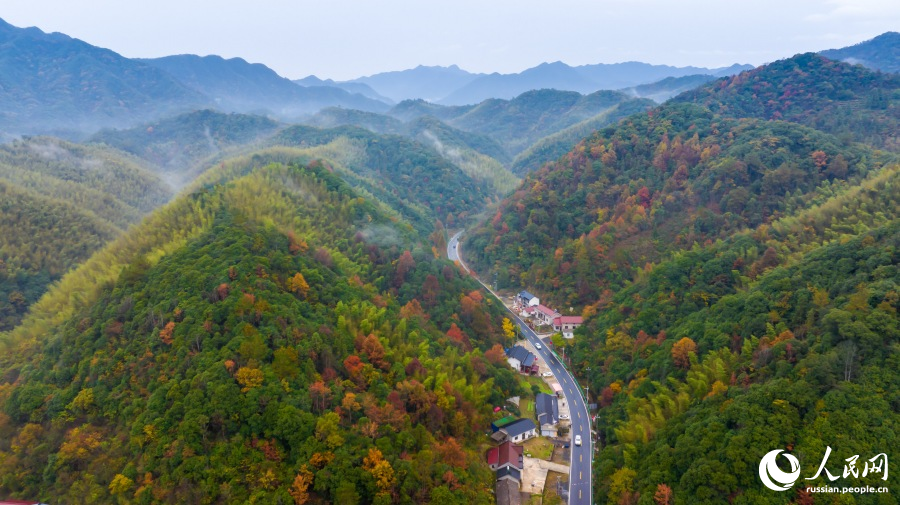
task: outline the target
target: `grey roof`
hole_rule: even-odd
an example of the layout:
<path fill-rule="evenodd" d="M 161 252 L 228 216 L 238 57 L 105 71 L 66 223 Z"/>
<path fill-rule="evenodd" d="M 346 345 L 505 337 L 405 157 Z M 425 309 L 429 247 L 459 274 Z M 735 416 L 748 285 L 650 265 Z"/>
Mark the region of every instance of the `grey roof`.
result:
<path fill-rule="evenodd" d="M 557 424 L 559 419 L 558 400 L 556 396 L 550 395 L 543 393 L 538 393 L 535 398 L 535 402 L 534 406 L 538 421 L 540 425 L 550 424 L 551 425 Z"/>
<path fill-rule="evenodd" d="M 527 367 L 531 367 L 534 363 L 536 359 L 536 356 L 530 353 L 529 353 L 525 360 L 523 361 L 522 362 L 523 366 Z"/>
<path fill-rule="evenodd" d="M 495 496 L 497 505 L 521 505 L 521 495 L 518 483 L 511 480 L 502 480 L 495 483 Z"/>
<path fill-rule="evenodd" d="M 506 433 L 511 438 L 518 436 L 531 430 L 535 430 L 536 426 L 531 419 L 520 419 L 503 427 L 499 430 Z"/>
<path fill-rule="evenodd" d="M 513 347 L 506 351 L 507 356 L 511 358 L 516 359 L 521 362 L 523 366 L 529 367 L 533 365 L 536 358 L 533 354 L 523 347 L 517 345 Z"/>
<path fill-rule="evenodd" d="M 511 477 L 517 480 L 517 481 L 521 481 L 521 472 L 519 469 L 509 466 L 505 466 L 500 468 L 496 471 L 496 477 L 498 481 L 503 477 Z"/>

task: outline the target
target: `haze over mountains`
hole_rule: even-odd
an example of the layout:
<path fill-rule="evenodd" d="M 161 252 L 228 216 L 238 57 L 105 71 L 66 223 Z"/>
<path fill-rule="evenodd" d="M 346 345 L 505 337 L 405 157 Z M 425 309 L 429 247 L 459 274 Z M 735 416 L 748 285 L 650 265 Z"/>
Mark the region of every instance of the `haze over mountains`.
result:
<path fill-rule="evenodd" d="M 563 312 L 585 318 L 573 340 L 550 338 L 597 405 L 592 503 L 808 504 L 822 501 L 799 488 L 785 494 L 767 490 L 757 480 L 759 459 L 772 448 L 788 448 L 808 470 L 832 446 L 831 472 L 850 457 L 900 453 L 900 140 L 900 76 L 823 57 L 823 53 L 895 70 L 900 41 L 894 32 L 836 52 L 799 54 L 746 71 L 624 64 L 575 67 L 551 62 L 517 74 L 471 74 L 457 67 L 420 67 L 342 83 L 310 77 L 294 82 L 247 60 L 185 55 L 135 61 L 66 36 L 4 25 L 0 27 L 0 127 L 6 134 L 53 133 L 70 139 L 27 135 L 0 145 L 0 497 L 77 505 L 140 503 L 285 503 L 493 505 L 495 477 L 483 458 L 491 423 L 504 415 L 531 417 L 535 398 L 549 383 L 514 373 L 503 352 L 513 340 L 502 307 L 459 266 L 445 258 L 449 230 L 463 230 L 463 253 L 470 266 L 511 293 L 526 288 Z M 844 494 L 839 501 L 864 505 L 894 503 L 892 494 Z M 874 474 L 836 483 L 891 487 Z M 811 485 L 832 485 L 823 475 Z"/>
<path fill-rule="evenodd" d="M 561 63 L 544 64 L 517 74 L 472 74 L 456 67 L 424 67 L 398 72 L 389 72 L 342 83 L 310 77 L 293 82 L 281 76 L 262 64 L 252 64 L 240 58 L 224 59 L 218 56 L 179 55 L 150 59 L 128 59 L 116 53 L 58 33 L 48 34 L 37 28 L 18 28 L 0 21 L 0 106 L 0 127 L 6 136 L 27 133 L 58 133 L 75 137 L 106 127 L 123 127 L 181 112 L 210 107 L 224 111 L 265 114 L 281 120 L 295 121 L 327 107 L 338 107 L 384 113 L 397 101 L 422 98 L 449 104 L 475 104 L 489 98 L 509 99 L 532 89 L 550 88 L 588 93 L 598 90 L 644 84 L 667 77 L 701 73 L 711 75 L 741 69 L 717 70 L 656 66 L 634 63 L 588 66 L 573 68 Z"/>

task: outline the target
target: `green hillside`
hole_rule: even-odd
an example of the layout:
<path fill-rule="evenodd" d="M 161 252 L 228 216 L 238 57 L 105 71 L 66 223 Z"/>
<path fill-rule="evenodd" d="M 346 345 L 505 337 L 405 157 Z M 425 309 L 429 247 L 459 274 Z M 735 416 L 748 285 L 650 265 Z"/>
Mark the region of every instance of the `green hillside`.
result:
<path fill-rule="evenodd" d="M 603 362 L 590 372 L 591 386 L 599 391 L 601 437 L 605 446 L 598 459 L 600 502 L 617 503 L 626 492 L 652 496 L 661 484 L 693 503 L 723 503 L 721 496 L 733 496 L 735 503 L 790 503 L 804 493 L 785 493 L 782 499 L 761 487 L 753 471 L 719 472 L 721 468 L 752 469 L 770 448 L 790 448 L 804 469 L 818 466 L 828 445 L 832 447 L 831 472 L 853 454 L 871 456 L 900 449 L 895 432 L 900 422 L 897 365 L 900 337 L 897 263 L 900 232 L 900 171 L 896 166 L 867 182 L 861 192 L 839 196 L 797 219 L 786 219 L 710 247 L 684 253 L 653 268 L 646 276 L 599 308 L 587 330 L 580 333 L 574 359 L 584 365 Z M 852 481 L 854 485 L 885 486 L 881 475 Z M 857 495 L 855 503 L 886 503 L 875 496 Z M 823 477 L 806 485 L 821 486 L 832 484 Z"/>
<path fill-rule="evenodd" d="M 858 145 L 846 146 L 834 137 L 792 123 L 724 119 L 692 104 L 673 104 L 627 119 L 618 126 L 601 130 L 555 164 L 551 164 L 536 172 L 503 204 L 492 220 L 469 237 L 469 257 L 479 268 L 499 268 L 499 276 L 508 283 L 521 283 L 549 293 L 545 297 L 562 306 L 592 304 L 606 291 L 631 280 L 637 271 L 677 250 L 683 250 L 728 236 L 748 226 L 754 227 L 808 205 L 820 194 L 848 180 L 854 181 L 883 162 L 873 151 Z"/>
<path fill-rule="evenodd" d="M 30 305 L 42 295 L 51 283 L 76 266 L 154 208 L 168 201 L 172 194 L 171 188 L 135 161 L 108 149 L 81 146 L 54 139 L 37 137 L 0 146 L 0 186 L 3 196 L 0 202 L 0 331 L 9 330 L 20 321 Z"/>
<path fill-rule="evenodd" d="M 337 160 L 347 170 L 342 172 L 351 184 L 370 193 L 393 208 L 400 211 L 404 218 L 421 230 L 430 229 L 438 218 L 450 223 L 458 221 L 463 222 L 482 209 L 485 203 L 497 194 L 490 178 L 475 179 L 428 147 L 407 138 L 395 135 L 378 135 L 358 127 L 346 126 L 329 129 L 322 129 L 305 126 L 293 126 L 279 133 L 272 141 L 277 144 L 298 147 L 321 147 L 326 150 L 319 157 Z M 341 142 L 336 147 L 333 142 Z"/>
<path fill-rule="evenodd" d="M 181 184 L 188 182 L 215 157 L 259 142 L 272 135 L 281 127 L 278 122 L 261 116 L 218 112 L 210 110 L 199 110 L 128 129 L 116 130 L 103 130 L 90 137 L 88 143 L 107 145 L 132 154 L 146 161 Z"/>
<path fill-rule="evenodd" d="M 415 231 L 396 223 L 320 163 L 305 166 L 270 164 L 233 179 L 227 165 L 97 254 L 46 295 L 18 329 L 2 337 L 5 347 L 0 356 L 0 491 L 11 496 L 35 496 L 52 503 L 221 503 L 321 501 L 336 503 L 490 503 L 491 475 L 474 443 L 488 423 L 492 405 L 518 390 L 515 379 L 494 344 L 500 338 L 499 309 L 478 294 L 475 283 L 425 249 Z M 375 240 L 375 234 L 392 234 L 391 243 Z"/>
<path fill-rule="evenodd" d="M 611 504 L 659 503 L 660 498 L 680 504 L 896 503 L 886 494 L 841 495 L 842 501 L 806 493 L 804 484 L 780 495 L 763 488 L 756 473 L 761 457 L 773 449 L 786 449 L 799 459 L 805 477 L 813 475 L 830 445 L 829 472 L 840 474 L 843 462 L 855 454 L 865 459 L 900 450 L 897 385 L 900 344 L 898 245 L 900 230 L 900 170 L 895 154 L 878 149 L 895 147 L 896 130 L 893 98 L 876 107 L 873 97 L 892 97 L 897 91 L 894 77 L 804 54 L 687 92 L 662 106 L 596 132 L 558 160 L 531 174 L 487 223 L 471 232 L 464 247 L 467 260 L 486 276 L 496 272 L 500 287 L 532 289 L 554 307 L 578 307 L 587 321 L 576 333 L 570 364 L 588 383 L 598 410 L 599 455 L 595 462 L 595 500 Z M 884 486 L 894 481 L 861 475 L 832 483 L 822 475 L 807 485 Z M 777 100 L 787 89 L 795 92 L 796 100 Z"/>
<path fill-rule="evenodd" d="M 558 159 L 570 151 L 573 146 L 583 139 L 590 136 L 594 131 L 615 123 L 624 118 L 651 108 L 654 104 L 651 100 L 636 99 L 623 102 L 597 115 L 542 138 L 516 156 L 510 168 L 513 173 L 523 175 L 538 169 L 544 164 Z"/>
<path fill-rule="evenodd" d="M 879 73 L 862 67 L 834 61 L 813 53 L 807 53 L 772 63 L 685 93 L 673 100 L 681 102 L 698 103 L 708 107 L 715 113 L 729 117 L 792 121 L 839 136 L 849 141 L 865 142 L 873 146 L 895 150 L 900 149 L 898 142 L 900 98 L 900 75 Z"/>
<path fill-rule="evenodd" d="M 575 92 L 548 90 L 538 90 L 527 92 L 511 100 L 488 99 L 470 110 L 448 121 L 452 126 L 468 131 L 485 134 L 501 143 L 511 155 L 515 155 L 527 148 L 539 139 L 590 118 L 622 102 L 629 100 L 627 95 L 611 91 L 599 91 L 586 96 Z"/>

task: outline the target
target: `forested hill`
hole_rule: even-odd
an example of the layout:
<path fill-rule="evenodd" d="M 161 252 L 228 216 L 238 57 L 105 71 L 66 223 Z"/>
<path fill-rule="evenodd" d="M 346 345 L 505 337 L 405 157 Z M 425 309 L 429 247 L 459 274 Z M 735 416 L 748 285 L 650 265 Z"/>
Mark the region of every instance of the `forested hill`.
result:
<path fill-rule="evenodd" d="M 599 456 L 594 480 L 597 503 L 637 504 L 668 496 L 672 503 L 820 503 L 801 490 L 778 495 L 763 488 L 757 477 L 758 462 L 767 451 L 784 448 L 799 458 L 803 470 L 819 466 L 827 445 L 833 448 L 829 470 L 840 473 L 839 460 L 900 451 L 900 441 L 893 435 L 900 422 L 898 359 L 900 339 L 897 239 L 900 234 L 900 169 L 896 154 L 878 148 L 894 146 L 894 97 L 868 115 L 868 99 L 896 96 L 895 78 L 811 55 L 803 55 L 705 86 L 592 135 L 557 161 L 530 175 L 489 221 L 472 232 L 464 247 L 471 264 L 484 274 L 497 271 L 500 287 L 533 289 L 554 307 L 576 307 L 587 317 L 585 326 L 576 331 L 571 365 L 588 379 L 598 405 Z M 883 503 L 883 495 L 855 495 L 854 503 Z M 879 477 L 868 476 L 846 485 L 885 485 Z M 773 104 L 787 89 L 796 92 L 796 100 Z M 852 120 L 857 132 L 847 132 L 837 120 Z M 820 478 L 810 485 L 835 484 Z"/>
<path fill-rule="evenodd" d="M 894 150 L 899 149 L 900 115 L 900 75 L 880 73 L 863 67 L 834 61 L 813 53 L 805 53 L 726 78 L 680 95 L 673 101 L 703 104 L 717 114 L 729 117 L 792 121 L 852 140 Z"/>
<path fill-rule="evenodd" d="M 845 461 L 857 454 L 861 459 L 900 452 L 897 430 L 900 425 L 900 319 L 900 277 L 897 272 L 900 229 L 900 172 L 896 167 L 812 210 L 709 247 L 698 248 L 657 265 L 640 281 L 616 294 L 576 336 L 575 363 L 590 367 L 589 380 L 598 393 L 601 450 L 597 462 L 597 503 L 636 503 L 638 498 L 668 492 L 677 503 L 820 503 L 820 499 L 804 492 L 806 485 L 897 486 L 895 475 L 850 476 L 834 482 L 822 476 L 783 494 L 764 489 L 756 475 L 760 459 L 770 450 L 785 448 L 798 458 L 805 478 L 812 476 L 831 446 L 827 469 L 840 477 Z M 858 494 L 853 504 L 891 503 L 877 494 Z"/>
<path fill-rule="evenodd" d="M 96 147 L 85 147 L 54 139 L 37 137 L 3 145 L 0 149 L 0 257 L 0 331 L 9 330 L 20 321 L 29 306 L 39 298 L 51 283 L 76 266 L 147 213 L 172 198 L 173 189 L 136 160 L 112 150 Z"/>
<path fill-rule="evenodd" d="M 562 306 L 593 304 L 605 290 L 631 279 L 636 271 L 674 251 L 727 236 L 746 227 L 754 227 L 809 205 L 824 189 L 835 184 L 854 183 L 890 158 L 865 146 L 794 123 L 719 115 L 700 105 L 685 102 L 685 95 L 646 114 L 635 115 L 616 126 L 598 131 L 560 159 L 528 177 L 491 220 L 470 235 L 467 251 L 478 269 L 497 269 L 500 276 L 549 292 L 545 296 Z M 820 75 L 788 74 L 768 84 L 772 87 L 798 87 L 791 81 L 816 81 L 826 88 L 836 65 L 854 72 L 865 72 L 874 87 L 869 92 L 890 92 L 894 81 L 863 69 L 822 59 Z M 723 81 L 716 81 L 696 92 L 702 97 L 713 96 Z M 836 116 L 845 110 L 824 99 Z M 749 93 L 739 103 L 750 102 L 745 108 L 756 110 Z M 779 69 L 792 63 L 779 62 L 772 65 Z"/>
<path fill-rule="evenodd" d="M 7 496 L 27 496 L 53 503 L 289 503 L 293 502 L 489 504 L 493 475 L 481 462 L 480 442 L 493 405 L 520 391 L 498 345 L 500 308 L 478 294 L 477 285 L 450 263 L 436 258 L 413 230 L 381 212 L 370 198 L 361 196 L 322 164 L 260 166 L 250 158 L 226 163 L 189 193 L 171 202 L 70 274 L 39 302 L 22 325 L 2 338 L 0 357 L 0 492 Z"/>
<path fill-rule="evenodd" d="M 213 158 L 254 144 L 272 136 L 282 125 L 274 120 L 261 116 L 219 112 L 205 109 L 170 117 L 132 128 L 118 130 L 104 129 L 89 138 L 87 143 L 107 145 L 140 157 L 169 177 L 181 183 L 190 182 L 198 171 L 208 168 L 208 162 Z"/>
<path fill-rule="evenodd" d="M 379 135 L 358 127 L 348 126 L 326 129 L 297 125 L 279 132 L 271 142 L 276 145 L 310 148 L 308 153 L 334 161 L 340 174 L 355 187 L 371 194 L 388 205 L 421 231 L 432 228 L 436 220 L 441 220 L 451 226 L 458 221 L 464 222 L 482 210 L 483 206 L 497 194 L 490 178 L 464 172 L 461 168 L 440 156 L 438 152 L 410 139 L 396 135 Z"/>

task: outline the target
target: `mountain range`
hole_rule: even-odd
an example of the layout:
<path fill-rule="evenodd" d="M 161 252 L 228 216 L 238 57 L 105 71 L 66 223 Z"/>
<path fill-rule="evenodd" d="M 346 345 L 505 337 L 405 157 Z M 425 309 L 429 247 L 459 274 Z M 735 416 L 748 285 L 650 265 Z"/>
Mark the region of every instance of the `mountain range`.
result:
<path fill-rule="evenodd" d="M 683 77 L 693 75 L 705 75 L 716 77 L 735 74 L 753 67 L 749 65 L 733 65 L 729 67 L 713 69 L 693 67 L 675 67 L 634 62 L 588 65 L 573 67 L 561 62 L 541 64 L 518 73 L 504 74 L 497 73 L 487 74 L 470 73 L 454 65 L 449 67 L 431 67 L 421 66 L 405 71 L 381 73 L 347 82 L 366 84 L 379 93 L 397 102 L 407 99 L 420 99 L 445 105 L 466 105 L 475 104 L 491 98 L 510 99 L 530 90 L 549 89 L 572 91 L 587 94 L 600 90 L 612 90 L 652 83 L 671 77 Z"/>
<path fill-rule="evenodd" d="M 469 232 L 461 248 L 482 278 L 493 278 L 500 289 L 541 292 L 542 302 L 585 317 L 572 342 L 556 340 L 597 393 L 598 456 L 594 496 L 598 503 L 648 503 L 675 496 L 675 503 L 817 503 L 803 488 L 776 500 L 759 483 L 756 470 L 765 452 L 783 446 L 813 468 L 827 447 L 834 447 L 836 460 L 900 449 L 892 429 L 899 421 L 900 395 L 884 393 L 900 386 L 896 365 L 900 341 L 898 251 L 900 232 L 900 146 L 897 142 L 899 76 L 806 53 L 713 81 L 660 105 L 593 132 L 553 162 L 530 174 L 484 223 Z M 875 495 L 858 497 L 857 503 L 879 503 Z M 826 484 L 810 476 L 812 487 Z M 841 434 L 860 433 L 850 441 Z"/>
<path fill-rule="evenodd" d="M 589 389 L 584 392 L 595 416 L 592 502 L 612 504 L 894 503 L 890 493 L 810 493 L 804 484 L 779 494 L 758 481 L 760 459 L 774 449 L 788 450 L 810 476 L 825 456 L 829 473 L 803 481 L 812 486 L 893 486 L 886 469 L 831 479 L 846 462 L 900 452 L 900 141 L 900 77 L 852 62 L 892 66 L 893 34 L 840 51 L 845 62 L 810 52 L 735 74 L 621 63 L 632 81 L 614 81 L 603 69 L 544 64 L 520 78 L 469 74 L 457 68 L 423 67 L 380 77 L 393 88 L 425 93 L 424 79 L 435 79 L 432 97 L 511 90 L 521 82 L 617 83 L 620 91 L 537 89 L 457 106 L 389 96 L 371 82 L 339 83 L 310 77 L 297 84 L 244 60 L 186 55 L 134 61 L 62 35 L 1 25 L 4 132 L 109 127 L 80 134 L 81 142 L 27 135 L 0 145 L 0 498 L 77 505 L 140 503 L 287 503 L 493 505 L 496 477 L 484 460 L 491 424 L 505 416 L 532 417 L 538 393 L 551 391 L 549 382 L 515 373 L 504 354 L 517 337 L 500 302 L 481 289 L 469 270 L 444 258 L 451 230 L 464 229 L 461 252 L 468 266 L 508 296 L 526 288 L 563 313 L 584 317 L 572 340 L 556 335 L 544 340 Z M 538 439 L 525 456 L 550 450 Z M 558 504 L 550 492 L 532 500 Z"/>
<path fill-rule="evenodd" d="M 240 58 L 224 59 L 218 56 L 179 55 L 145 60 L 138 60 L 165 71 L 190 88 L 212 99 L 217 109 L 230 112 L 246 112 L 269 113 L 284 119 L 295 119 L 328 106 L 339 106 L 365 110 L 384 111 L 389 107 L 382 102 L 332 86 L 323 85 L 301 86 L 279 75 L 269 68 L 259 63 L 251 64 Z"/>
<path fill-rule="evenodd" d="M 390 72 L 342 83 L 310 77 L 294 82 L 282 77 L 262 64 L 252 64 L 240 58 L 224 59 L 218 56 L 177 55 L 151 59 L 131 59 L 59 33 L 47 34 L 37 28 L 18 28 L 0 20 L 0 114 L 0 129 L 6 137 L 22 134 L 47 133 L 77 138 L 104 127 L 124 127 L 178 113 L 205 107 L 213 107 L 226 112 L 245 112 L 269 115 L 282 120 L 295 120 L 327 107 L 340 107 L 384 113 L 393 103 L 412 98 L 426 98 L 435 101 L 456 94 L 448 103 L 478 103 L 484 98 L 511 98 L 525 91 L 545 87 L 591 91 L 598 89 L 582 78 L 572 85 L 563 75 L 553 76 L 564 64 L 545 65 L 519 74 L 506 76 L 471 74 L 456 67 L 423 67 L 401 72 Z M 667 68 L 657 75 L 667 76 L 679 69 Z"/>

